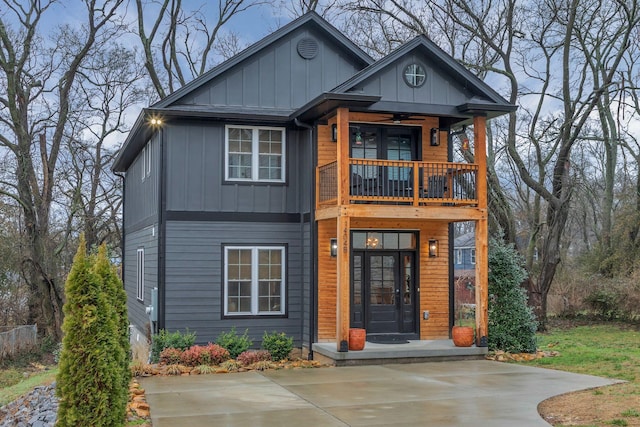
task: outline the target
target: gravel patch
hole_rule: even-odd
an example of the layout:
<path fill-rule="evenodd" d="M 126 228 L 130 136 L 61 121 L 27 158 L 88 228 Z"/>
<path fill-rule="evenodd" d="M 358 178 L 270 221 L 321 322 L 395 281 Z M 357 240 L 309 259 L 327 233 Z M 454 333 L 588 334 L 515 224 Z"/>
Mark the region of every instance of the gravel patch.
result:
<path fill-rule="evenodd" d="M 56 421 L 58 406 L 58 400 L 55 394 L 55 382 L 47 386 L 37 386 L 33 391 L 22 397 L 0 408 L 0 427 L 53 427 Z"/>

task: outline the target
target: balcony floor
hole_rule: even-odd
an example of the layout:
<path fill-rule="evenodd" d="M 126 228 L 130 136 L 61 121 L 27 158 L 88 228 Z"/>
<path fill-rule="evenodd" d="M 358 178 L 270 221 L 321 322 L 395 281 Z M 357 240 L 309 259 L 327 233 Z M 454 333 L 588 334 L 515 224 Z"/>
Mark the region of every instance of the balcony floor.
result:
<path fill-rule="evenodd" d="M 403 344 L 383 344 L 366 342 L 364 349 L 360 351 L 338 352 L 335 342 L 314 343 L 312 347 L 314 354 L 314 359 L 333 363 L 337 366 L 368 365 L 391 363 L 411 363 L 433 361 L 470 359 L 483 359 L 489 350 L 485 347 L 455 347 L 452 340 L 413 340 Z"/>

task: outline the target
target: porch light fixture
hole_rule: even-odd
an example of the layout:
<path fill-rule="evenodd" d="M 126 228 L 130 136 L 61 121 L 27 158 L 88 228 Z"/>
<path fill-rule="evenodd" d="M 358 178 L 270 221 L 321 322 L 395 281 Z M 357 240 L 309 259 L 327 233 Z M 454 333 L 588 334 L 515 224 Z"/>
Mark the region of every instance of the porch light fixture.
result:
<path fill-rule="evenodd" d="M 438 128 L 431 128 L 430 133 L 430 145 L 433 146 L 439 146 L 440 144 L 440 137 L 439 133 L 440 129 Z"/>
<path fill-rule="evenodd" d="M 332 238 L 331 240 L 330 238 L 330 256 L 333 257 L 337 257 L 338 247 L 337 239 L 336 238 Z"/>
<path fill-rule="evenodd" d="M 331 125 L 331 141 L 333 142 L 337 142 L 337 123 L 336 125 L 335 123 Z"/>
<path fill-rule="evenodd" d="M 438 240 L 432 239 L 431 238 L 428 242 L 428 248 L 429 256 L 430 258 L 437 257 L 438 255 Z"/>

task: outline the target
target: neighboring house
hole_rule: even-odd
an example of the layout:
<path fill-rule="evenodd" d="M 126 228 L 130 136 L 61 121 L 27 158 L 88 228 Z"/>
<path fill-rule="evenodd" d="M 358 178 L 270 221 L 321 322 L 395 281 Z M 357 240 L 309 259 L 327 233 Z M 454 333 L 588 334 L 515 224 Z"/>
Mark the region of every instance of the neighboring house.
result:
<path fill-rule="evenodd" d="M 124 174 L 124 275 L 134 339 L 143 337 L 147 328 L 196 331 L 198 342 L 213 341 L 222 331 L 247 329 L 257 343 L 265 331 L 282 331 L 295 338 L 296 345 L 308 350 L 316 342 L 335 342 L 338 350 L 346 352 L 350 327 L 366 328 L 368 340 L 394 336 L 420 340 L 448 339 L 453 318 L 450 296 L 453 288 L 449 238 L 453 221 L 476 221 L 476 272 L 478 345 L 486 345 L 487 259 L 486 120 L 516 109 L 424 36 L 419 36 L 376 62 L 315 13 L 309 13 L 285 26 L 142 112 L 126 140 L 112 169 Z M 472 124 L 474 163 L 452 163 L 454 149 L 451 131 Z M 151 325 L 145 308 L 155 304 Z M 151 295 L 157 288 L 157 303 Z"/>
<path fill-rule="evenodd" d="M 455 294 L 454 297 L 455 304 L 475 305 L 475 279 L 476 259 L 475 232 L 470 232 L 459 236 L 454 239 L 453 255 L 454 283 Z"/>

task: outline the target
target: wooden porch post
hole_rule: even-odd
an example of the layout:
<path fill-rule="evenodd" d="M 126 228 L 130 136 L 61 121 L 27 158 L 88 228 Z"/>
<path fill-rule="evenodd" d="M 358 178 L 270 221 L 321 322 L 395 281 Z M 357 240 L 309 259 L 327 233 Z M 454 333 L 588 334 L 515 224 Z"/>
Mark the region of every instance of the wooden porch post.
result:
<path fill-rule="evenodd" d="M 338 248 L 337 263 L 337 293 L 336 316 L 336 333 L 337 351 L 344 352 L 348 351 L 350 318 L 350 218 L 347 216 L 338 216 L 337 223 Z"/>
<path fill-rule="evenodd" d="M 337 350 L 343 352 L 348 351 L 350 317 L 350 219 L 345 212 L 341 209 L 337 219 L 337 241 L 338 245 L 337 266 L 336 338 Z M 345 108 L 338 108 L 337 113 L 337 163 L 338 185 L 338 207 L 349 204 L 349 180 L 350 176 L 349 155 L 349 110 Z"/>
<path fill-rule="evenodd" d="M 476 221 L 475 228 L 476 264 L 475 268 L 476 278 L 476 287 L 475 291 L 476 303 L 476 345 L 480 347 L 486 347 L 488 336 L 488 218 L 487 210 L 488 206 L 487 181 L 486 127 L 486 116 L 475 116 L 473 121 L 474 131 L 474 151 L 475 161 L 479 166 L 477 183 L 478 201 L 478 208 L 485 213 L 482 219 Z"/>

